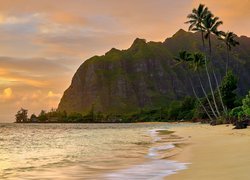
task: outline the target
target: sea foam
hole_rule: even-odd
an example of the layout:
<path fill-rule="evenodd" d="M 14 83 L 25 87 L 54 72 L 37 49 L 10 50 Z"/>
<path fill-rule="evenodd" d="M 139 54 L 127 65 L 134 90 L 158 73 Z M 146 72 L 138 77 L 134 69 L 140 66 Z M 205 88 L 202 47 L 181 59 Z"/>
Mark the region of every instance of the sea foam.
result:
<path fill-rule="evenodd" d="M 132 167 L 114 172 L 107 174 L 104 179 L 109 180 L 126 180 L 130 179 L 137 180 L 141 179 L 156 180 L 160 180 L 164 179 L 164 177 L 174 174 L 181 170 L 183 170 L 187 168 L 187 163 L 180 163 L 180 162 L 161 159 L 159 159 L 159 156 L 158 151 L 162 151 L 174 148 L 176 147 L 172 144 L 167 144 L 163 145 L 150 148 L 148 153 L 146 157 L 149 160 L 142 164 L 132 166 Z M 161 139 L 158 135 L 158 131 L 161 130 L 166 130 L 164 129 L 153 129 L 155 130 L 150 130 L 149 133 L 151 136 L 154 142 L 160 141 Z"/>

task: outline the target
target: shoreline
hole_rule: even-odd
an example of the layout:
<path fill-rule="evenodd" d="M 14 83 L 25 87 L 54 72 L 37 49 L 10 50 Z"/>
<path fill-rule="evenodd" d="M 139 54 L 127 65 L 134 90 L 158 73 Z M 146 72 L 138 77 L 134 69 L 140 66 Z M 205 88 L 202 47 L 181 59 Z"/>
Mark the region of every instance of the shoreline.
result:
<path fill-rule="evenodd" d="M 193 180 L 209 180 L 214 179 L 212 180 L 245 179 L 249 179 L 250 159 L 249 153 L 250 145 L 250 129 L 235 130 L 232 125 L 223 125 L 213 126 L 200 124 L 196 126 L 176 127 L 170 128 L 171 131 L 174 131 L 174 135 L 181 137 L 185 140 L 180 144 L 181 148 L 181 152 L 176 154 L 168 159 L 173 160 L 180 162 L 185 162 L 190 163 L 185 170 L 179 171 L 175 174 L 170 176 L 165 177 L 165 179 L 172 180 L 188 179 Z"/>
<path fill-rule="evenodd" d="M 157 179 L 163 179 L 172 175 L 187 168 L 187 164 L 185 163 L 168 159 L 172 156 L 179 153 L 179 148 L 174 144 L 179 142 L 179 137 L 171 135 L 174 132 L 164 128 L 165 129 L 154 129 L 148 130 L 148 133 L 151 138 L 151 144 L 148 148 L 147 152 L 141 163 L 135 163 L 133 166 L 132 164 L 126 168 L 121 168 L 117 170 L 106 173 L 105 175 L 100 178 L 104 179 L 146 179 L 150 177 Z"/>

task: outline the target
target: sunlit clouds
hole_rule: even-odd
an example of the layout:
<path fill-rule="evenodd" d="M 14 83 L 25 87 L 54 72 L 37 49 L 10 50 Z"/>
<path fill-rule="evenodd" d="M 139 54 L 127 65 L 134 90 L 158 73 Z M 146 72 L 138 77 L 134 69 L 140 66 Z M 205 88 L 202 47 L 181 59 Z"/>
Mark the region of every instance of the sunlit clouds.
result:
<path fill-rule="evenodd" d="M 42 109 L 49 109 L 57 106 L 64 90 L 69 86 L 72 77 L 78 66 L 88 58 L 95 55 L 101 55 L 112 48 L 125 49 L 129 47 L 135 38 L 144 38 L 150 41 L 162 41 L 171 36 L 181 28 L 187 29 L 185 23 L 187 14 L 200 3 L 204 3 L 218 16 L 224 21 L 224 31 L 231 30 L 240 35 L 249 35 L 250 23 L 249 0 L 238 1 L 234 0 L 223 1 L 207 0 L 200 1 L 192 0 L 175 1 L 169 0 L 129 0 L 125 1 L 109 0 L 95 1 L 97 0 L 78 0 L 74 1 L 66 0 L 45 0 L 41 1 L 33 0 L 12 0 L 10 1 L 0 0 L 0 96 L 1 100 L 0 107 L 0 121 L 13 121 L 14 113 L 21 107 L 28 108 L 32 114 L 34 112 L 38 113 Z"/>
<path fill-rule="evenodd" d="M 12 98 L 13 93 L 11 88 L 7 88 L 3 90 L 2 94 L 0 94 L 0 100 L 3 101 L 7 100 Z"/>

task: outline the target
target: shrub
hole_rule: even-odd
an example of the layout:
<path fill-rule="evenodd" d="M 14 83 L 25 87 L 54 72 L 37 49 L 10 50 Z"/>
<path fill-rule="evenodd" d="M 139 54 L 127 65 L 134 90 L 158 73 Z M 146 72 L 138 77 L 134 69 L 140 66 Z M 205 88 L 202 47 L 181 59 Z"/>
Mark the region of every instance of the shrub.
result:
<path fill-rule="evenodd" d="M 250 116 L 250 90 L 249 93 L 246 97 L 247 98 L 243 99 L 242 103 L 243 101 L 243 103 L 242 107 L 243 111 L 246 116 Z"/>

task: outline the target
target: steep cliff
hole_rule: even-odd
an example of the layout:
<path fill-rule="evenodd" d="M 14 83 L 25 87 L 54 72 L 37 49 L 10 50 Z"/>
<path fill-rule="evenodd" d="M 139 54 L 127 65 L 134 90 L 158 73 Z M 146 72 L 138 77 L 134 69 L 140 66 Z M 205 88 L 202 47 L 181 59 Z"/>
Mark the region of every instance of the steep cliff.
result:
<path fill-rule="evenodd" d="M 93 104 L 96 110 L 104 112 L 132 112 L 142 108 L 151 107 L 159 107 L 164 106 L 173 100 L 181 98 L 187 95 L 192 95 L 192 91 L 190 85 L 188 77 L 188 73 L 183 66 L 175 66 L 176 62 L 172 59 L 181 50 L 197 51 L 202 49 L 200 34 L 187 32 L 180 30 L 172 37 L 167 39 L 163 43 L 159 42 L 148 42 L 142 39 L 136 39 L 128 50 L 118 50 L 113 48 L 103 56 L 95 56 L 85 61 L 79 68 L 73 77 L 71 85 L 65 92 L 57 110 L 71 112 L 86 112 L 90 110 Z M 239 86 L 238 93 L 244 95 L 250 88 L 250 38 L 242 36 L 238 38 L 240 45 L 232 51 L 230 66 L 239 77 Z M 213 36 L 212 40 L 213 50 L 213 56 L 212 60 L 214 65 L 217 76 L 221 79 L 225 73 L 226 55 L 225 49 L 217 39 Z M 197 81 L 196 75 L 192 72 L 195 85 L 200 94 L 199 84 Z M 205 75 L 202 79 L 206 80 Z"/>

